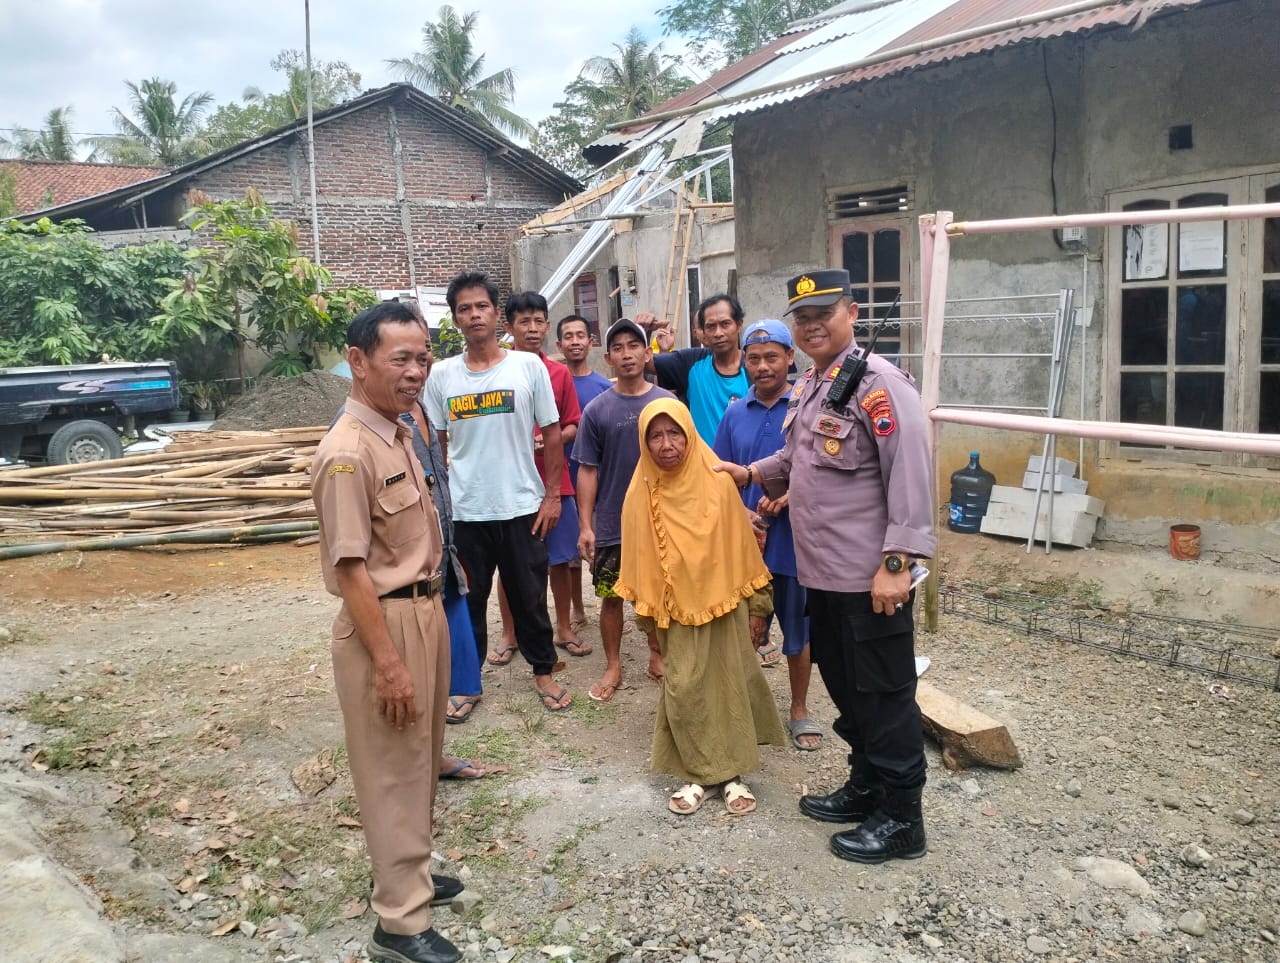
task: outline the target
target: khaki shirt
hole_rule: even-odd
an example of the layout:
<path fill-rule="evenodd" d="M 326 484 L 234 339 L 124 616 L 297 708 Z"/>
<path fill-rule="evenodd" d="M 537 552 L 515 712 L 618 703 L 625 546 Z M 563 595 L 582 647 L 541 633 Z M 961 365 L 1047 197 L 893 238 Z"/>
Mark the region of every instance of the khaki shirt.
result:
<path fill-rule="evenodd" d="M 795 384 L 784 425 L 787 440 L 781 452 L 754 463 L 767 494 L 776 498 L 788 489 L 798 580 L 807 588 L 844 592 L 867 592 L 886 552 L 894 551 L 917 557 L 930 557 L 936 552 L 929 431 L 919 394 L 909 376 L 881 356 L 872 354 L 856 395 L 843 412 L 823 405 L 836 370 L 818 371 L 813 367 Z"/>
<path fill-rule="evenodd" d="M 340 597 L 335 568 L 342 558 L 363 558 L 378 596 L 428 578 L 439 570 L 442 556 L 441 528 L 420 462 L 413 452 L 409 427 L 392 421 L 350 397 L 342 414 L 321 441 L 312 465 L 312 494 L 319 520 L 322 570 L 327 591 Z"/>

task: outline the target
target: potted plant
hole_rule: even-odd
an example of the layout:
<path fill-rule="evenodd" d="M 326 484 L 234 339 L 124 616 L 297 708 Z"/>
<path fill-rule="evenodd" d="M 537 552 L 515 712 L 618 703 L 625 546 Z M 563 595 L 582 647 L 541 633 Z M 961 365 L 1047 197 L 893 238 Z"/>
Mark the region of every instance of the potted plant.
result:
<path fill-rule="evenodd" d="M 187 383 L 186 391 L 192 405 L 192 416 L 198 421 L 210 420 L 214 417 L 220 393 L 219 387 L 216 382 L 208 381 L 193 381 Z"/>

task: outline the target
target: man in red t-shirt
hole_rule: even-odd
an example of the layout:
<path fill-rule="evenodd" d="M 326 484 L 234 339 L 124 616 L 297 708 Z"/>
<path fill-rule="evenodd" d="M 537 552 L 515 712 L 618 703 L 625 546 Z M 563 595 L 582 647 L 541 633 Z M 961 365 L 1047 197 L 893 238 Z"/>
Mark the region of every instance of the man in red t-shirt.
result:
<path fill-rule="evenodd" d="M 538 354 L 548 370 L 559 415 L 562 441 L 571 442 L 576 433 L 581 414 L 573 377 L 566 366 L 548 358 L 542 349 L 549 330 L 548 306 L 544 297 L 537 292 L 528 291 L 511 295 L 505 306 L 505 322 L 515 350 Z M 575 571 L 580 575 L 581 569 L 571 569 L 571 563 L 578 559 L 579 520 L 570 473 L 566 471 L 562 477 L 561 493 L 562 509 L 559 521 L 546 537 L 550 585 L 554 601 L 556 644 L 575 656 L 586 656 L 593 647 L 579 639 L 571 621 L 571 579 Z M 503 624 L 503 642 L 495 655 L 509 659 L 515 649 L 514 627 L 504 599 L 500 596 Z M 535 459 L 541 472 L 541 437 L 534 433 Z"/>

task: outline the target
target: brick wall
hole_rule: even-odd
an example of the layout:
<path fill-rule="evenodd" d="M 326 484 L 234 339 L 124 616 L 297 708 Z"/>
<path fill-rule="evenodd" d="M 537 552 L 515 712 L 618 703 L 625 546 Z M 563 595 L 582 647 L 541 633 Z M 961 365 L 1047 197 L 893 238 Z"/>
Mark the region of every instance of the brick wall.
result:
<path fill-rule="evenodd" d="M 338 282 L 378 288 L 444 284 L 461 269 L 480 269 L 492 275 L 505 294 L 511 286 L 510 244 L 520 225 L 563 199 L 555 189 L 520 172 L 412 105 L 380 103 L 326 123 L 316 130 L 317 185 L 322 261 Z M 202 174 L 190 184 L 219 200 L 241 197 L 249 186 L 257 187 L 281 219 L 292 219 L 298 226 L 304 252 L 312 252 L 305 145 L 300 137 L 274 144 Z M 396 137 L 402 176 L 397 177 Z"/>

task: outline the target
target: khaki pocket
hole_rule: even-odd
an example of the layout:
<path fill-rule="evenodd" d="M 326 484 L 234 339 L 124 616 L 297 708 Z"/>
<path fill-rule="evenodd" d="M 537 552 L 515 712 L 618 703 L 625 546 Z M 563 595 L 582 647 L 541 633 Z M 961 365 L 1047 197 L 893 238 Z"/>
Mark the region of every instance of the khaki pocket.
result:
<path fill-rule="evenodd" d="M 427 531 L 425 511 L 422 507 L 422 496 L 408 480 L 395 484 L 378 494 L 376 499 L 382 513 L 374 518 L 375 525 L 381 523 L 385 544 L 394 547 L 404 544 L 423 535 Z M 420 506 L 416 512 L 413 506 Z"/>

